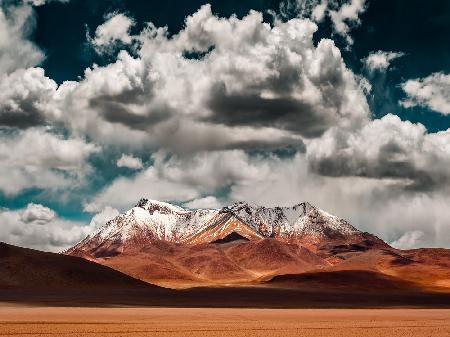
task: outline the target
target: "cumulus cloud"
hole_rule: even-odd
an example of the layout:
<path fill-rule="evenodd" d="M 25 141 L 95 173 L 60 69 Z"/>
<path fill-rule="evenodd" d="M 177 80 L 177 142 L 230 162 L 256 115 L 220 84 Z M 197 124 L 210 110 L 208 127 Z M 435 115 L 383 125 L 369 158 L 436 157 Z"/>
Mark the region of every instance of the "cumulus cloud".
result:
<path fill-rule="evenodd" d="M 45 224 L 49 222 L 54 219 L 56 215 L 54 211 L 49 208 L 39 204 L 29 203 L 26 208 L 21 215 L 21 219 L 24 223 L 28 223 Z"/>
<path fill-rule="evenodd" d="M 139 158 L 134 157 L 130 155 L 122 154 L 122 156 L 117 160 L 116 165 L 119 167 L 124 167 L 134 169 L 139 169 L 143 168 L 143 164 L 141 159 Z"/>
<path fill-rule="evenodd" d="M 323 39 L 315 47 L 312 37 L 318 26 L 306 19 L 294 19 L 287 22 L 278 22 L 272 27 L 263 22 L 262 13 L 252 11 L 241 20 L 236 17 L 220 18 L 212 14 L 210 5 L 205 5 L 186 19 L 185 27 L 178 34 L 170 36 L 166 29 L 149 24 L 140 35 L 132 38 L 139 40 L 138 57 L 133 57 L 124 50 L 119 53 L 116 61 L 103 67 L 95 66 L 86 69 L 83 80 L 65 82 L 59 87 L 38 68 L 18 71 L 2 80 L 5 91 L 0 99 L 0 122 L 11 127 L 26 127 L 46 122 L 64 126 L 75 135 L 89 138 L 98 143 L 112 145 L 124 145 L 136 148 L 156 149 L 163 148 L 177 152 L 188 152 L 208 150 L 264 148 L 293 146 L 304 149 L 303 138 L 318 137 L 331 127 L 338 125 L 359 124 L 370 115 L 360 79 L 346 67 L 339 50 L 331 40 Z M 112 19 L 125 19 L 118 14 L 111 17 L 99 30 L 98 41 L 106 41 Z M 207 53 L 195 60 L 186 56 L 186 52 Z"/>
<path fill-rule="evenodd" d="M 376 71 L 386 71 L 389 67 L 392 61 L 405 55 L 404 53 L 400 52 L 389 52 L 378 50 L 380 51 L 370 53 L 368 57 L 363 60 L 367 69 L 371 72 Z"/>
<path fill-rule="evenodd" d="M 407 108 L 418 106 L 425 107 L 445 115 L 450 115 L 450 74 L 438 73 L 434 73 L 427 77 L 405 81 L 401 86 L 407 97 L 400 103 Z"/>
<path fill-rule="evenodd" d="M 1 240 L 8 243 L 47 251 L 58 252 L 71 246 L 83 238 L 93 229 L 80 222 L 66 220 L 56 215 L 54 211 L 42 205 L 36 204 L 30 204 L 24 209 L 15 210 L 5 209 L 0 209 L 0 234 Z"/>
<path fill-rule="evenodd" d="M 42 68 L 28 68 L 26 69 L 19 69 L 8 75 L 0 77 L 0 125 L 12 127 L 24 128 L 46 123 L 46 118 L 47 110 L 52 101 L 54 95 L 58 85 L 52 80 L 46 77 Z"/>
<path fill-rule="evenodd" d="M 153 149 L 165 148 L 177 152 L 217 149 L 302 145 L 301 137 L 317 137 L 333 125 L 356 124 L 369 115 L 368 106 L 358 78 L 345 66 L 339 50 L 331 40 L 323 39 L 316 47 L 311 39 L 318 26 L 308 20 L 294 19 L 284 23 L 279 22 L 273 27 L 263 22 L 262 13 L 252 11 L 241 20 L 236 17 L 220 18 L 212 14 L 210 5 L 205 5 L 186 19 L 185 28 L 175 35 L 170 35 L 165 28 L 158 28 L 151 24 L 136 38 L 139 42 L 138 57 L 132 57 L 125 50 L 119 53 L 117 61 L 104 67 L 95 66 L 86 70 L 84 78 L 78 82 L 67 82 L 60 86 L 55 95 L 55 103 L 51 115 L 75 133 L 86 135 L 99 143 L 122 144 Z M 206 53 L 195 60 L 186 56 L 186 52 Z"/>
<path fill-rule="evenodd" d="M 25 68 L 37 65 L 44 60 L 44 54 L 35 44 L 28 40 L 28 36 L 33 30 L 35 23 L 34 13 L 32 7 L 24 5 L 18 6 L 0 6 L 0 74 L 6 74 L 21 68 Z"/>
<path fill-rule="evenodd" d="M 89 40 L 90 42 L 98 53 L 103 53 L 108 52 L 118 44 L 127 45 L 132 42 L 132 38 L 130 35 L 130 30 L 135 24 L 134 20 L 130 18 L 124 14 L 120 13 L 111 13 L 106 17 L 107 19 L 103 24 L 99 25 L 96 29 L 94 37 Z"/>
<path fill-rule="evenodd" d="M 90 168 L 87 162 L 88 156 L 100 150 L 97 146 L 87 143 L 81 139 L 75 138 L 66 139 L 41 128 L 31 128 L 24 131 L 14 132 L 4 131 L 0 133 L 0 191 L 8 195 L 14 195 L 26 189 L 33 188 L 58 189 L 79 183 Z"/>

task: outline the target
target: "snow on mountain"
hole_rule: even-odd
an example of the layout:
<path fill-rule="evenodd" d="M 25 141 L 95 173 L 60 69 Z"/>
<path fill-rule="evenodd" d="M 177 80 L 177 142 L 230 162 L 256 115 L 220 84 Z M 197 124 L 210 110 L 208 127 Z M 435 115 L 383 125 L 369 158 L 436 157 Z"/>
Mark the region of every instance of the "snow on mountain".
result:
<path fill-rule="evenodd" d="M 190 210 L 167 203 L 154 200 L 141 199 L 133 208 L 111 220 L 65 253 L 111 251 L 111 254 L 122 251 L 128 246 L 145 245 L 155 240 L 161 240 L 192 245 L 211 242 L 221 239 L 234 232 L 248 239 L 274 238 L 286 242 L 295 242 L 310 246 L 329 240 L 343 240 L 362 233 L 345 221 L 307 203 L 301 203 L 291 207 L 270 207 L 258 206 L 242 202 L 235 203 L 221 209 L 204 209 Z"/>

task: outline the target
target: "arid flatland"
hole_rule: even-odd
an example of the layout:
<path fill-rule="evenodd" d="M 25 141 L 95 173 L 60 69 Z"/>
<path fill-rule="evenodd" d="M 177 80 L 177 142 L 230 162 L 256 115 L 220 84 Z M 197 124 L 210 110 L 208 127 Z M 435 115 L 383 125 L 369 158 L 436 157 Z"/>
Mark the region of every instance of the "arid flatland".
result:
<path fill-rule="evenodd" d="M 0 336 L 57 336 L 61 337 L 72 336 L 80 337 L 91 336 L 101 337 L 106 336 L 184 336 L 299 336 L 306 337 L 311 336 L 357 337 L 371 336 L 389 337 L 406 336 L 423 337 L 427 336 L 440 337 L 450 337 L 450 310 L 418 309 L 315 309 L 258 309 L 146 308 L 66 308 L 39 307 L 0 307 Z"/>

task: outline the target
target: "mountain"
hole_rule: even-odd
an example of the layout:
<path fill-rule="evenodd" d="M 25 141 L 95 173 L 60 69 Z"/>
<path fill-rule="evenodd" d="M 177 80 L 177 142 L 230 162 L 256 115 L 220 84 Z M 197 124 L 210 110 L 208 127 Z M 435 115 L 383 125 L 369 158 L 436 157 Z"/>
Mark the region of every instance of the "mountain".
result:
<path fill-rule="evenodd" d="M 323 244 L 338 244 L 342 245 L 359 244 L 363 247 L 370 246 L 387 246 L 384 242 L 369 233 L 364 233 L 358 230 L 345 221 L 307 203 L 301 203 L 292 207 L 277 207 L 271 208 L 240 202 L 227 207 L 205 210 L 201 209 L 189 210 L 166 203 L 152 200 L 142 199 L 133 208 L 110 221 L 72 248 L 67 251 L 68 254 L 95 258 L 116 255 L 131 247 L 146 245 L 151 242 L 160 241 L 190 245 L 197 245 L 222 240 L 233 233 L 248 240 L 269 238 L 273 238 L 280 242 L 298 244 L 316 252 Z"/>
<path fill-rule="evenodd" d="M 172 288 L 183 288 L 195 286 L 219 286 L 237 284 L 263 284 L 270 286 L 279 284 L 281 280 L 297 280 L 289 285 L 299 283 L 304 284 L 310 280 L 323 280 L 324 275 L 355 275 L 355 280 L 362 279 L 370 280 L 370 275 L 378 275 L 374 280 L 383 285 L 396 284 L 446 291 L 450 288 L 450 250 L 426 249 L 403 251 L 393 248 L 377 237 L 369 233 L 360 231 L 345 221 L 307 203 L 301 203 L 291 207 L 264 207 L 241 202 L 219 209 L 202 209 L 192 210 L 153 200 L 141 199 L 133 208 L 111 220 L 73 247 L 67 250 L 64 254 L 82 257 L 115 269 L 140 280 Z M 358 281 L 352 282 L 348 282 L 357 286 Z"/>

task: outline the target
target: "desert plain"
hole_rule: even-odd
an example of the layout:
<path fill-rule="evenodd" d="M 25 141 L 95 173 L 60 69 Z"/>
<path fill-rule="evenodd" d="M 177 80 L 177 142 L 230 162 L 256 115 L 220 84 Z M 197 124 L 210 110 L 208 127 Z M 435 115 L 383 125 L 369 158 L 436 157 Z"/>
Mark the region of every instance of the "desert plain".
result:
<path fill-rule="evenodd" d="M 0 309 L 0 336 L 40 336 L 77 337 L 94 336 L 98 337 L 109 336 L 131 336 L 135 337 L 152 336 L 213 336 L 249 336 L 280 336 L 284 337 L 297 336 L 307 337 L 311 336 L 358 337 L 401 337 L 405 336 L 424 337 L 450 337 L 450 310 L 444 309 L 288 309 L 201 308 L 143 308 L 139 307 L 123 308 L 101 308 L 14 306 L 4 304 Z"/>

